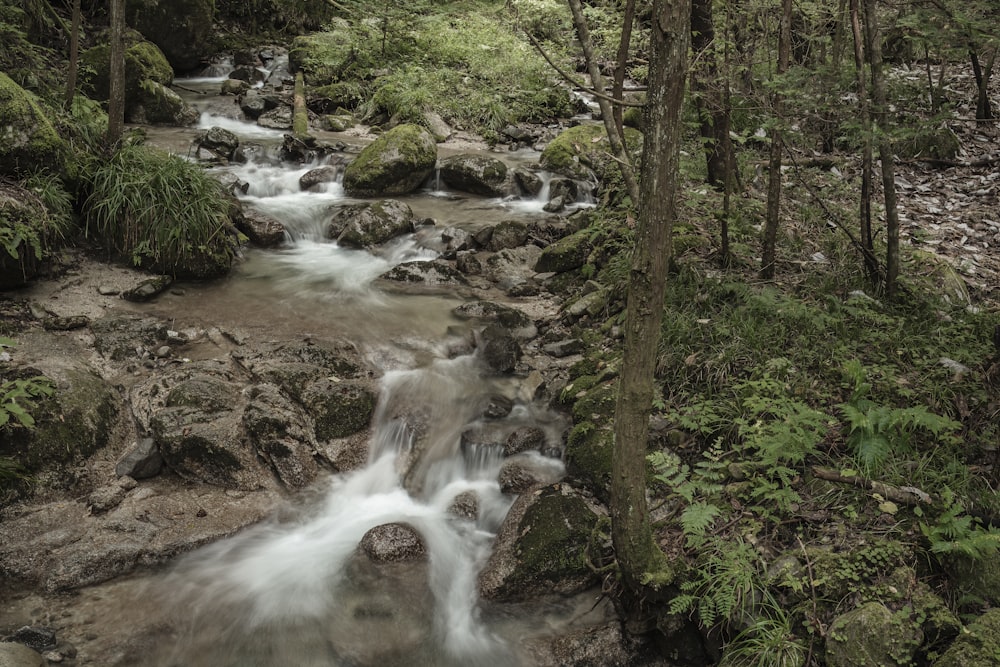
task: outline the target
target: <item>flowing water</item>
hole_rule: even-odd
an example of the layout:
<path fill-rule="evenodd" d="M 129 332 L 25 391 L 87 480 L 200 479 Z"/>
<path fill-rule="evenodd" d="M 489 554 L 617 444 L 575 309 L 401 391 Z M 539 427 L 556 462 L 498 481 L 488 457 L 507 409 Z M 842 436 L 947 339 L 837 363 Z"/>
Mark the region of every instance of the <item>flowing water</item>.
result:
<path fill-rule="evenodd" d="M 494 448 L 461 448 L 461 432 L 476 423 L 490 397 L 502 394 L 514 401 L 511 425 L 539 425 L 557 446 L 564 424 L 560 417 L 525 397 L 516 378 L 490 378 L 474 354 L 454 356 L 469 328 L 450 314 L 465 294 L 392 292 L 376 287 L 375 278 L 399 262 L 433 259 L 441 227 L 455 225 L 472 231 L 499 220 L 540 214 L 544 199 L 507 201 L 454 195 L 433 181 L 424 193 L 404 199 L 420 217 L 433 217 L 439 224 L 391 242 L 374 253 L 343 248 L 323 237 L 323 224 L 332 209 L 348 201 L 339 182 L 314 192 L 301 192 L 297 179 L 314 165 L 284 165 L 267 160 L 222 168 L 225 178 L 249 183 L 243 202 L 284 222 L 289 241 L 281 250 L 249 250 L 227 281 L 189 288 L 185 297 L 164 295 L 155 306 L 167 313 L 183 307 L 186 316 L 238 328 L 265 338 L 316 334 L 352 340 L 382 373 L 381 393 L 366 467 L 325 480 L 266 523 L 186 556 L 158 585 L 177 634 L 154 650 L 149 664 L 186 666 L 485 665 L 530 665 L 523 639 L 555 631 L 576 617 L 599 617 L 605 610 L 593 610 L 594 595 L 522 605 L 487 605 L 477 597 L 477 576 L 490 554 L 494 537 L 513 499 L 501 493 L 496 479 L 502 459 Z M 358 547 L 368 530 L 389 523 L 403 523 L 418 532 L 426 547 L 427 559 L 391 563 L 373 562 Z M 221 125 L 266 147 L 280 141 L 281 134 L 206 110 L 202 126 Z M 396 416 L 399 405 L 422 410 L 428 427 L 415 448 L 415 435 Z M 153 128 L 150 140 L 184 154 L 191 133 Z M 463 518 L 449 509 L 467 491 L 479 498 L 476 519 Z M 563 473 L 560 461 L 534 454 L 532 464 L 555 480 Z M 190 90 L 217 87 L 218 79 L 183 81 Z M 536 154 L 507 155 L 510 162 L 532 160 Z M 218 100 L 204 96 L 200 100 L 220 109 Z"/>

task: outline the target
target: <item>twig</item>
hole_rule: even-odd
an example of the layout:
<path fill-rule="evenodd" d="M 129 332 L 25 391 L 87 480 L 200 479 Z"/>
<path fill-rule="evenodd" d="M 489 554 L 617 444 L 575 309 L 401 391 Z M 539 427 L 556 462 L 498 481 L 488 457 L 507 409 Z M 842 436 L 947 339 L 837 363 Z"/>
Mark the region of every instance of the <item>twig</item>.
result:
<path fill-rule="evenodd" d="M 901 163 L 925 163 L 943 167 L 978 167 L 991 166 L 1000 163 L 1000 153 L 994 153 L 969 161 L 962 161 L 946 159 L 926 157 L 927 158 L 920 157 L 897 160 Z"/>
<path fill-rule="evenodd" d="M 858 475 L 846 476 L 833 469 L 819 466 L 812 466 L 811 470 L 815 476 L 828 481 L 851 484 L 860 488 L 871 491 L 880 495 L 885 499 L 910 506 L 927 505 L 933 504 L 937 499 L 917 488 L 912 486 L 902 487 L 893 486 L 876 480 L 871 480 Z"/>

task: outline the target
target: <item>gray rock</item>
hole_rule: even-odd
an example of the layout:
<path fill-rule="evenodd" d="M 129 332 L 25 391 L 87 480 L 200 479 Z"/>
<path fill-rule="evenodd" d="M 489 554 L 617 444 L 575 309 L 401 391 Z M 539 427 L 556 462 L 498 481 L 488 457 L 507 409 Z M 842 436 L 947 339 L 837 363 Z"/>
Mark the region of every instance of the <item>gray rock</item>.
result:
<path fill-rule="evenodd" d="M 215 126 L 195 138 L 195 143 L 199 151 L 203 149 L 207 150 L 216 156 L 227 160 L 231 159 L 239 144 L 239 139 L 233 132 L 217 126 Z"/>
<path fill-rule="evenodd" d="M 527 242 L 529 235 L 527 225 L 518 221 L 509 220 L 501 222 L 494 226 L 487 248 L 490 250 L 495 251 L 512 248 L 516 248 L 523 245 Z"/>
<path fill-rule="evenodd" d="M 585 349 L 585 345 L 583 341 L 576 338 L 544 344 L 541 351 L 549 355 L 557 358 L 561 358 L 580 353 Z"/>
<path fill-rule="evenodd" d="M 494 283 L 501 289 L 507 291 L 517 286 L 531 281 L 536 272 L 530 268 L 536 263 L 538 256 L 542 253 L 541 249 L 533 245 L 525 245 L 515 248 L 502 250 L 488 257 L 484 264 L 483 275 Z"/>
<path fill-rule="evenodd" d="M 826 645 L 826 664 L 832 667 L 862 667 L 873 665 L 909 664 L 923 640 L 923 633 L 915 622 L 902 622 L 894 617 L 893 612 L 879 602 L 870 602 L 837 617 L 831 624 Z"/>
<path fill-rule="evenodd" d="M 491 156 L 478 154 L 459 154 L 444 159 L 439 163 L 440 176 L 449 187 L 460 191 L 489 196 L 500 196 L 506 193 L 507 167 L 504 162 Z"/>
<path fill-rule="evenodd" d="M 467 251 L 458 253 L 456 257 L 456 268 L 465 275 L 481 275 L 483 270 L 483 265 L 478 256 L 475 252 Z"/>
<path fill-rule="evenodd" d="M 220 95 L 227 96 L 235 96 L 244 94 L 251 88 L 247 81 L 240 79 L 231 78 L 223 81 L 220 87 Z"/>
<path fill-rule="evenodd" d="M 544 186 L 542 178 L 532 171 L 522 168 L 517 168 L 513 170 L 513 175 L 516 183 L 526 195 L 533 197 L 537 196 L 542 190 Z"/>
<path fill-rule="evenodd" d="M 13 633 L 11 639 L 17 642 L 37 651 L 47 650 L 56 646 L 56 634 L 54 630 L 45 626 L 23 626 Z"/>
<path fill-rule="evenodd" d="M 315 186 L 324 183 L 336 182 L 339 178 L 343 168 L 339 165 L 325 165 L 308 171 L 300 177 L 299 182 L 301 190 L 310 190 Z"/>
<path fill-rule="evenodd" d="M 257 120 L 263 113 L 277 106 L 270 104 L 268 98 L 253 90 L 245 91 L 245 93 L 240 101 L 240 109 L 248 119 Z"/>
<path fill-rule="evenodd" d="M 117 484 L 107 486 L 101 487 L 90 493 L 87 500 L 87 506 L 92 514 L 100 514 L 108 511 L 118 506 L 125 496 L 126 490 Z"/>
<path fill-rule="evenodd" d="M 499 395 L 494 395 L 489 398 L 487 405 L 483 412 L 483 416 L 489 419 L 500 419 L 510 414 L 513 408 L 513 401 L 505 396 Z"/>
<path fill-rule="evenodd" d="M 343 206 L 335 212 L 327 226 L 327 237 L 335 240 L 345 246 L 357 248 L 370 248 L 400 236 L 414 231 L 414 216 L 409 206 L 397 200 L 388 199 L 380 201 Z"/>
<path fill-rule="evenodd" d="M 257 119 L 257 124 L 268 129 L 286 130 L 290 130 L 292 126 L 292 109 L 288 106 L 280 106 L 261 114 Z"/>
<path fill-rule="evenodd" d="M 459 517 L 474 520 L 478 517 L 479 511 L 479 499 L 477 495 L 474 491 L 466 491 L 456 495 L 449 507 L 450 513 Z"/>
<path fill-rule="evenodd" d="M 531 450 L 540 451 L 546 446 L 546 436 L 544 431 L 540 428 L 533 426 L 524 426 L 516 429 L 507 437 L 504 447 L 504 456 L 513 456 Z"/>
<path fill-rule="evenodd" d="M 510 330 L 515 337 L 521 339 L 528 339 L 537 335 L 537 329 L 532 321 L 525 313 L 512 307 L 488 301 L 475 301 L 462 304 L 454 309 L 451 313 L 462 319 L 473 319 L 485 322 L 495 322 Z"/>
<path fill-rule="evenodd" d="M 47 663 L 45 659 L 36 651 L 20 643 L 4 642 L 0 642 L 0 667 L 46 667 Z"/>
<path fill-rule="evenodd" d="M 90 324 L 90 320 L 87 316 L 81 315 L 73 316 L 56 317 L 58 316 L 47 317 L 42 320 L 42 325 L 46 330 L 59 331 L 66 331 L 84 328 Z"/>
<path fill-rule="evenodd" d="M 557 177 L 550 180 L 550 190 L 549 194 L 550 200 L 561 198 L 566 204 L 581 200 L 581 189 L 579 183 L 572 179 L 561 177 Z"/>
<path fill-rule="evenodd" d="M 426 556 L 426 548 L 422 538 L 415 530 L 406 524 L 396 523 L 391 523 L 377 526 L 366 533 L 360 543 L 360 547 L 370 559 L 376 562 L 403 562 L 423 560 Z"/>
<path fill-rule="evenodd" d="M 160 275 L 143 280 L 134 287 L 122 292 L 122 298 L 128 301 L 137 302 L 144 302 L 149 301 L 165 291 L 174 282 L 170 276 Z"/>
<path fill-rule="evenodd" d="M 253 245 L 263 248 L 275 248 L 285 243 L 286 233 L 284 225 L 276 219 L 255 209 L 247 208 L 244 212 L 243 218 L 237 225 L 238 230 L 246 235 Z"/>
<path fill-rule="evenodd" d="M 458 255 L 458 253 L 472 249 L 474 244 L 473 236 L 467 231 L 460 228 L 453 227 L 449 227 L 442 230 L 441 237 L 444 246 L 441 252 L 442 259 L 455 259 Z"/>
<path fill-rule="evenodd" d="M 479 352 L 485 364 L 491 369 L 502 374 L 509 373 L 513 371 L 522 354 L 521 347 L 508 329 L 495 324 L 490 324 L 481 333 L 479 341 Z"/>
<path fill-rule="evenodd" d="M 560 195 L 550 198 L 548 202 L 543 207 L 543 211 L 550 213 L 558 213 L 564 210 L 569 202 L 565 197 Z"/>
<path fill-rule="evenodd" d="M 498 475 L 498 482 L 502 493 L 509 494 L 520 494 L 540 484 L 542 480 L 535 473 L 534 469 L 523 461 L 518 459 L 510 459 L 503 462 Z"/>
<path fill-rule="evenodd" d="M 318 474 L 319 469 L 313 455 L 315 451 L 315 440 L 309 428 L 310 420 L 302 409 L 281 393 L 275 385 L 255 385 L 244 393 L 248 396 L 248 403 L 243 413 L 243 422 L 250 440 L 259 456 L 266 461 L 286 488 L 302 488 L 313 482 Z"/>
<path fill-rule="evenodd" d="M 424 114 L 425 125 L 430 131 L 438 143 L 444 142 L 454 135 L 454 131 L 440 115 L 432 111 L 426 111 Z"/>
<path fill-rule="evenodd" d="M 469 284 L 463 274 L 446 262 L 439 260 L 415 261 L 402 263 L 380 276 L 380 280 L 424 285 L 430 287 L 444 285 L 464 285 Z"/>

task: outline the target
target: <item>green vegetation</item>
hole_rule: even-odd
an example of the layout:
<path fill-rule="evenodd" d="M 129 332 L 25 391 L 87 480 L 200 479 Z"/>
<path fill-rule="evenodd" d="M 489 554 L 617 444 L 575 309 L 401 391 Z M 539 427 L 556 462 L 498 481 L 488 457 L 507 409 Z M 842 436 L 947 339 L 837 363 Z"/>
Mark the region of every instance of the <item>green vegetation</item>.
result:
<path fill-rule="evenodd" d="M 0 378 L 0 433 L 13 428 L 32 429 L 36 423 L 31 413 L 35 408 L 38 399 L 53 395 L 54 387 L 50 379 L 38 375 L 33 377 L 5 379 Z M 20 463 L 14 458 L 0 455 L 0 489 L 9 481 L 23 477 Z M 0 350 L 13 347 L 16 343 L 11 339 L 0 336 Z"/>
<path fill-rule="evenodd" d="M 202 168 L 179 157 L 143 145 L 126 144 L 106 162 L 98 166 L 89 182 L 90 194 L 85 205 L 87 234 L 97 239 L 116 255 L 137 265 L 148 266 L 170 273 L 177 272 L 185 263 L 206 253 L 218 256 L 227 266 L 233 252 L 227 237 L 230 203 L 223 197 L 219 183 L 207 175 Z"/>

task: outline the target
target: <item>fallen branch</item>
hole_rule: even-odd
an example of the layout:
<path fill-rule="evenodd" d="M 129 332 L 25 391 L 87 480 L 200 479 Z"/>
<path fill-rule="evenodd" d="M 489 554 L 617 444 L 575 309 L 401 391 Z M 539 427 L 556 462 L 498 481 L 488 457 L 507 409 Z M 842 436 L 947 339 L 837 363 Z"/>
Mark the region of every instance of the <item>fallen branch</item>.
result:
<path fill-rule="evenodd" d="M 898 160 L 902 163 L 923 163 L 943 167 L 981 167 L 992 166 L 1000 163 L 1000 153 L 993 153 L 974 160 L 964 161 L 945 159 L 926 157 L 920 157 Z"/>
<path fill-rule="evenodd" d="M 811 470 L 815 476 L 828 481 L 850 484 L 877 494 L 888 500 L 909 506 L 930 505 L 939 500 L 914 486 L 898 487 L 874 480 L 867 479 L 858 475 L 844 475 L 836 470 L 819 466 L 812 466 Z"/>

